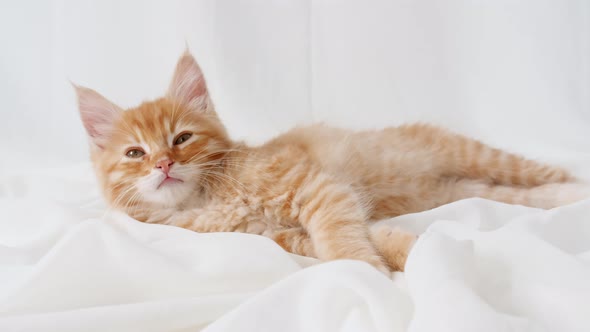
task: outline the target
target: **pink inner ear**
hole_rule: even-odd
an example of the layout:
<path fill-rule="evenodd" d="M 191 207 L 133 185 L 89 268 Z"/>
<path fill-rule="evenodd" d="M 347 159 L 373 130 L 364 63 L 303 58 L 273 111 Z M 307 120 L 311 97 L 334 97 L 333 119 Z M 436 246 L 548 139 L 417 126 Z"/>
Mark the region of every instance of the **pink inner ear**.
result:
<path fill-rule="evenodd" d="M 170 96 L 186 104 L 201 107 L 205 106 L 208 92 L 204 78 L 201 70 L 197 63 L 190 53 L 187 52 L 182 55 L 177 64 L 176 68 L 169 90 L 169 96 Z"/>
<path fill-rule="evenodd" d="M 114 123 L 120 114 L 121 109 L 93 90 L 87 88 L 74 85 L 78 98 L 78 104 L 81 118 L 88 134 L 96 145 L 102 147 L 107 139 L 109 138 L 113 128 Z"/>

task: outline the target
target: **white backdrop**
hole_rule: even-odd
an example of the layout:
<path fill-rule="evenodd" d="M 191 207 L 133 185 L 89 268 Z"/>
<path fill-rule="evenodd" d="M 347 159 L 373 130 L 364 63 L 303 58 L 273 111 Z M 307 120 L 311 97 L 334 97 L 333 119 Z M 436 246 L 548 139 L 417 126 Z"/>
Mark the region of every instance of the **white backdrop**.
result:
<path fill-rule="evenodd" d="M 68 80 L 93 88 L 125 107 L 165 92 L 175 61 L 187 43 L 203 67 L 219 111 L 234 137 L 259 142 L 297 123 L 321 120 L 349 127 L 378 127 L 419 120 L 437 123 L 526 155 L 575 167 L 590 156 L 590 50 L 590 3 L 586 0 L 467 1 L 407 0 L 303 0 L 101 1 L 4 1 L 0 2 L 0 91 L 1 97 L 0 146 L 4 162 L 2 168 L 55 165 L 86 160 L 86 140 L 75 108 L 74 95 Z"/>

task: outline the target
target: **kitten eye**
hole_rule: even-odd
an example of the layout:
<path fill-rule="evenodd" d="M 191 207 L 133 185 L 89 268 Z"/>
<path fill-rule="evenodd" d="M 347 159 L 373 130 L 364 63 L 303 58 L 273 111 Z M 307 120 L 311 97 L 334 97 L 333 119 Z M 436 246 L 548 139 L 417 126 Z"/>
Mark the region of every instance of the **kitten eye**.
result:
<path fill-rule="evenodd" d="M 125 155 L 130 158 L 139 158 L 146 154 L 145 153 L 145 152 L 140 149 L 131 149 L 127 151 Z"/>
<path fill-rule="evenodd" d="M 183 133 L 178 136 L 177 137 L 174 142 L 174 145 L 179 145 L 183 143 L 189 139 L 191 136 L 192 138 L 192 133 Z"/>

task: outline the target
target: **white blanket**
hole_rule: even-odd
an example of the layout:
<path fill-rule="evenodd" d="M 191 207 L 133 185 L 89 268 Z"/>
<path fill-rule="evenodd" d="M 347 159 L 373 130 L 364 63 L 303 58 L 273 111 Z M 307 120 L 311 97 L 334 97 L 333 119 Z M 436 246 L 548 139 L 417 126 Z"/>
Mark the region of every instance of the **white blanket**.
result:
<path fill-rule="evenodd" d="M 341 261 L 319 264 L 314 260 L 288 254 L 270 240 L 255 235 L 228 233 L 201 234 L 169 226 L 141 224 L 119 213 L 106 211 L 89 169 L 87 165 L 66 169 L 5 176 L 0 182 L 0 331 L 196 331 L 366 331 L 590 331 L 590 200 L 551 211 L 545 211 L 475 199 L 462 201 L 423 213 L 403 216 L 388 222 L 422 234 L 409 259 L 406 273 L 394 275 L 393 282 L 363 262 Z"/>

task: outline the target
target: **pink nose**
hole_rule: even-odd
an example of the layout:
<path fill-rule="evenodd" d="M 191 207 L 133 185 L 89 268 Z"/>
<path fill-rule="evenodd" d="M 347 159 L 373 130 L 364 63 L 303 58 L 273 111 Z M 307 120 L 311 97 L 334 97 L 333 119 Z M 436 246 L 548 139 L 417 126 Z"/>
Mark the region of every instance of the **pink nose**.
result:
<path fill-rule="evenodd" d="M 175 162 L 169 159 L 163 159 L 165 160 L 161 160 L 156 163 L 156 168 L 158 168 L 162 170 L 167 176 L 171 167 L 174 163 Z"/>

